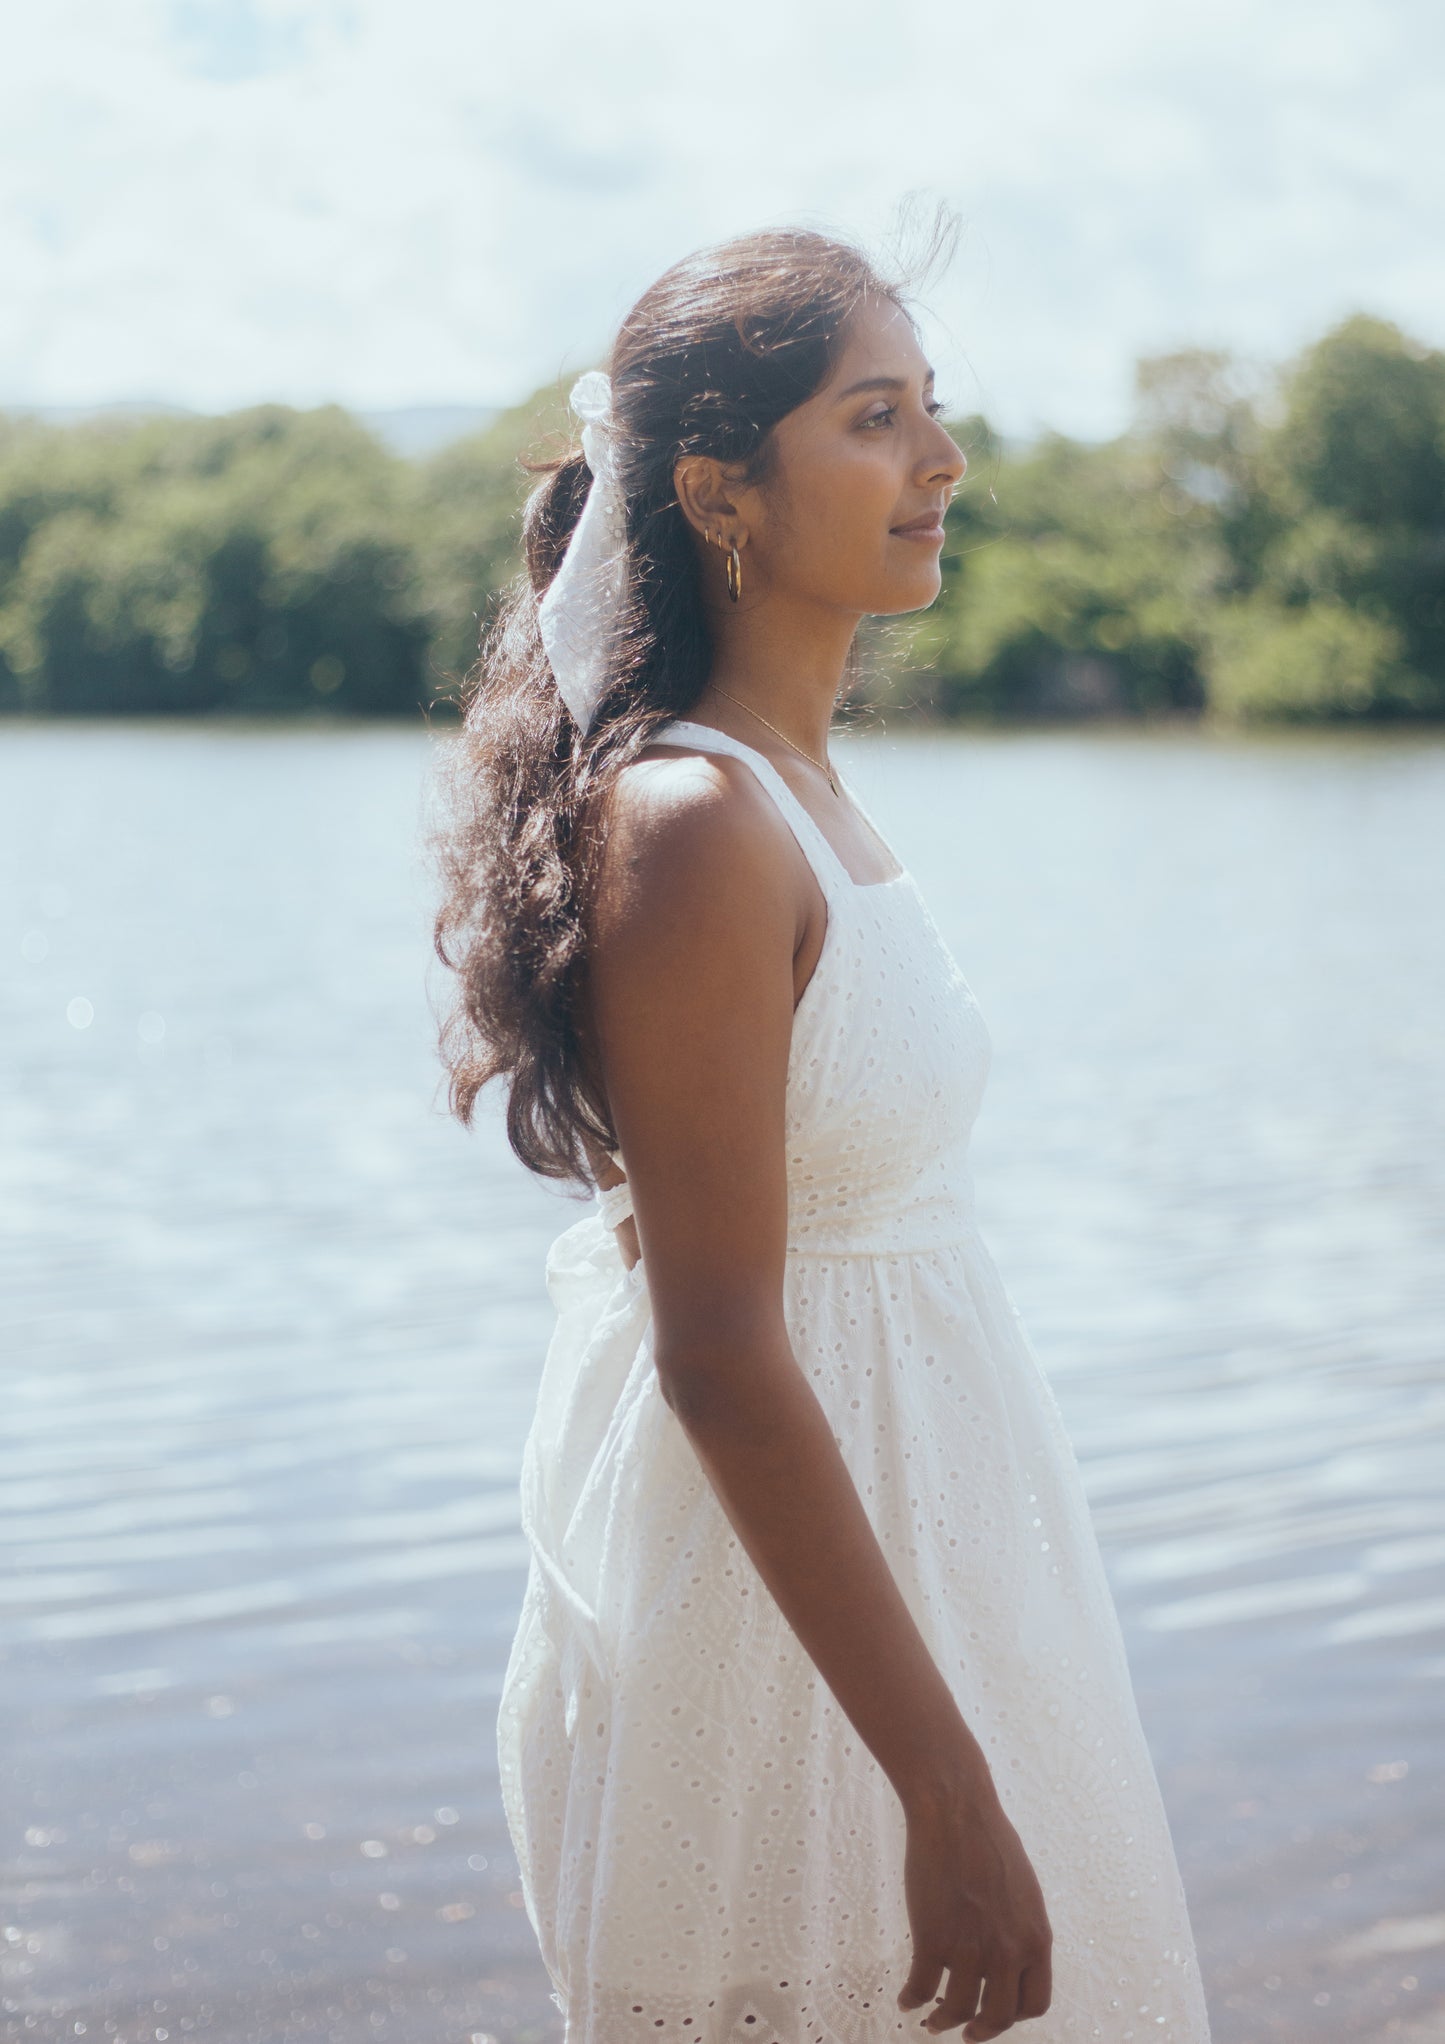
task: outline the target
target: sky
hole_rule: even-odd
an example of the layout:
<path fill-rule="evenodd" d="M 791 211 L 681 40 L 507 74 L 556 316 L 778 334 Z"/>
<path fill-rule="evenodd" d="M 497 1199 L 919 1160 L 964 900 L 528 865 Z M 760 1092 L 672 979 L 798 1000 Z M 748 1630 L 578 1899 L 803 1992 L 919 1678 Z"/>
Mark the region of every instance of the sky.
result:
<path fill-rule="evenodd" d="M 924 334 L 943 398 L 1021 438 L 1045 427 L 1098 438 L 1128 423 L 1135 358 L 1197 343 L 1276 363 L 1360 308 L 1396 320 L 1420 341 L 1445 346 L 1445 9 L 1435 0 L 923 0 L 734 0 L 690 8 L 628 0 L 47 0 L 11 15 L 0 91 L 0 406 L 160 401 L 213 411 L 264 400 L 363 407 L 509 404 L 557 375 L 599 364 L 616 324 L 653 277 L 684 253 L 754 227 L 797 224 L 839 231 L 885 252 L 905 205 L 954 207 L 962 229 L 952 264 L 928 287 Z"/>

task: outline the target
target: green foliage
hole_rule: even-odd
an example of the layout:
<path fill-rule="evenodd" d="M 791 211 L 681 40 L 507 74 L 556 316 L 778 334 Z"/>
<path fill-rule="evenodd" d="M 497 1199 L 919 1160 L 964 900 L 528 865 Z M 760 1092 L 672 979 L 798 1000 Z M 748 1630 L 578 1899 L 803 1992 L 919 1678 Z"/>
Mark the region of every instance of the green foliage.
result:
<path fill-rule="evenodd" d="M 1391 625 L 1329 599 L 1290 609 L 1264 595 L 1220 607 L 1213 620 L 1208 668 L 1210 705 L 1234 722 L 1359 717 L 1388 704 L 1393 708 L 1409 708 L 1408 680 L 1402 668 L 1400 635 Z"/>
<path fill-rule="evenodd" d="M 907 650 L 915 668 L 894 693 L 946 712 L 1015 715 L 1206 710 L 1224 720 L 1445 715 L 1445 356 L 1417 346 L 1385 321 L 1348 320 L 1291 364 L 1276 390 L 1260 389 L 1222 352 L 1187 350 L 1139 364 L 1135 424 L 1120 440 L 1090 447 L 1052 437 L 998 464 L 987 506 L 964 485 L 940 601 L 912 633 Z"/>
<path fill-rule="evenodd" d="M 1286 380 L 1287 413 L 1277 435 L 1276 458 L 1300 503 L 1322 507 L 1363 525 L 1399 525 L 1438 530 L 1445 522 L 1445 356 L 1413 344 L 1391 323 L 1359 316 L 1345 322 L 1304 355 Z"/>
<path fill-rule="evenodd" d="M 523 462 L 566 450 L 566 384 L 545 387 L 522 404 L 497 416 L 484 431 L 446 448 L 421 467 L 416 477 L 414 531 L 423 601 L 432 649 L 434 687 L 439 696 L 451 695 L 476 658 L 489 603 L 520 570 L 521 510 L 531 481 Z"/>
<path fill-rule="evenodd" d="M 944 594 L 914 638 L 937 672 L 936 706 L 946 714 L 977 710 L 992 715 L 1110 709 L 1127 712 L 1197 706 L 1205 598 L 1214 551 L 1193 503 L 1166 488 L 1153 456 L 1127 442 L 1092 450 L 1052 435 L 1023 458 L 962 486 L 956 541 L 946 550 Z"/>
<path fill-rule="evenodd" d="M 1116 440 L 1088 446 L 1054 434 L 1012 451 L 977 417 L 953 425 L 971 467 L 950 515 L 940 599 L 923 614 L 868 624 L 864 693 L 908 713 L 961 716 L 1210 714 L 1228 720 L 1442 716 L 1445 712 L 1445 359 L 1379 319 L 1347 319 L 1266 385 L 1218 350 L 1182 350 L 1138 365 L 1134 424 Z M 58 429 L 0 416 L 0 709 L 48 712 L 335 712 L 412 714 L 455 697 L 499 593 L 517 574 L 528 459 L 566 446 L 565 386 L 551 384 L 474 436 L 419 464 L 394 458 L 342 410 L 263 406 L 218 419 L 161 418 Z"/>
<path fill-rule="evenodd" d="M 218 419 L 149 422 L 136 428 L 14 429 L 0 444 L 0 681 L 11 706 L 56 713 L 109 712 L 269 711 L 318 706 L 362 712 L 415 711 L 426 698 L 427 637 L 411 535 L 410 478 L 359 425 L 334 406 L 306 414 L 266 406 Z"/>

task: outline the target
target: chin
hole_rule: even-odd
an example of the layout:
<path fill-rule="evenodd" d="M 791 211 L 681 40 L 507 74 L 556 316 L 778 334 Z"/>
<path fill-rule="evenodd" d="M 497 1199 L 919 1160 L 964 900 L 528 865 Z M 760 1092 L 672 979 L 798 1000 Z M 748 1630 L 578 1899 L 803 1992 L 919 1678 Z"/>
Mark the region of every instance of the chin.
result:
<path fill-rule="evenodd" d="M 874 615 L 897 615 L 928 607 L 937 599 L 942 587 L 942 576 L 936 567 L 927 572 L 910 578 L 901 588 L 895 581 L 889 593 L 889 600 L 873 608 Z"/>

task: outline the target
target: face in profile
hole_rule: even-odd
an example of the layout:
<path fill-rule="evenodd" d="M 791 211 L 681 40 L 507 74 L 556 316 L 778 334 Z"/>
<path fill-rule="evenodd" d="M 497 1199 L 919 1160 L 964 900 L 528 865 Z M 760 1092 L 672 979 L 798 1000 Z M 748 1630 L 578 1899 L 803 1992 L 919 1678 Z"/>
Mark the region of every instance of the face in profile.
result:
<path fill-rule="evenodd" d="M 940 420 L 933 375 L 907 313 L 890 301 L 872 299 L 855 315 L 827 383 L 773 428 L 775 462 L 766 483 L 737 491 L 735 501 L 747 534 L 746 558 L 749 591 L 808 607 L 883 616 L 929 606 L 939 594 L 943 513 L 968 464 Z"/>

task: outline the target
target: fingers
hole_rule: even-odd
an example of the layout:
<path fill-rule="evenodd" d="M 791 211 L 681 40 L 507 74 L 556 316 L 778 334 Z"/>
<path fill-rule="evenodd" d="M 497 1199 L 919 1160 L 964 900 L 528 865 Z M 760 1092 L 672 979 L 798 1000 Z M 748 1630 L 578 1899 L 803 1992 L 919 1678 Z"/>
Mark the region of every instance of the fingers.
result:
<path fill-rule="evenodd" d="M 897 1999 L 898 2008 L 906 2011 L 920 2006 L 935 1995 L 943 1972 L 942 1963 L 916 1953 L 904 1986 Z"/>
<path fill-rule="evenodd" d="M 950 1967 L 948 1988 L 941 2003 L 924 2021 L 923 2028 L 930 2033 L 936 2034 L 958 2026 L 975 2014 L 984 1977 L 981 1962 L 967 1959 Z"/>
<path fill-rule="evenodd" d="M 1051 1999 L 1048 1962 L 1021 1970 L 1015 1963 L 999 1962 L 988 1972 L 976 1960 L 951 1967 L 948 1988 L 939 2006 L 925 2019 L 922 2028 L 935 2035 L 963 2024 L 966 2044 L 987 2044 L 1024 2018 L 1045 2013 Z"/>
<path fill-rule="evenodd" d="M 1012 2027 L 1018 2017 L 1019 1973 L 1015 1966 L 1005 1966 L 997 1969 L 985 1978 L 983 1999 L 976 2016 L 965 2025 L 963 2034 L 970 2044 L 984 2044 Z"/>
<path fill-rule="evenodd" d="M 1046 1929 L 1042 1936 L 1008 1944 L 990 1941 L 989 1948 L 966 1945 L 951 1958 L 931 1958 L 916 1952 L 908 1977 L 896 2000 L 901 2011 L 914 2009 L 930 1998 L 939 1998 L 942 1973 L 948 1972 L 948 1987 L 920 2027 L 935 2035 L 964 2025 L 965 2044 L 987 2044 L 1019 2022 L 1046 2014 L 1052 2002 L 1052 1933 Z"/>
<path fill-rule="evenodd" d="M 1018 2014 L 1020 2019 L 1034 2018 L 1045 2013 L 1051 2004 L 1052 1994 L 1051 1951 L 1046 1951 L 1040 1959 L 1024 1968 L 1019 1979 Z"/>

